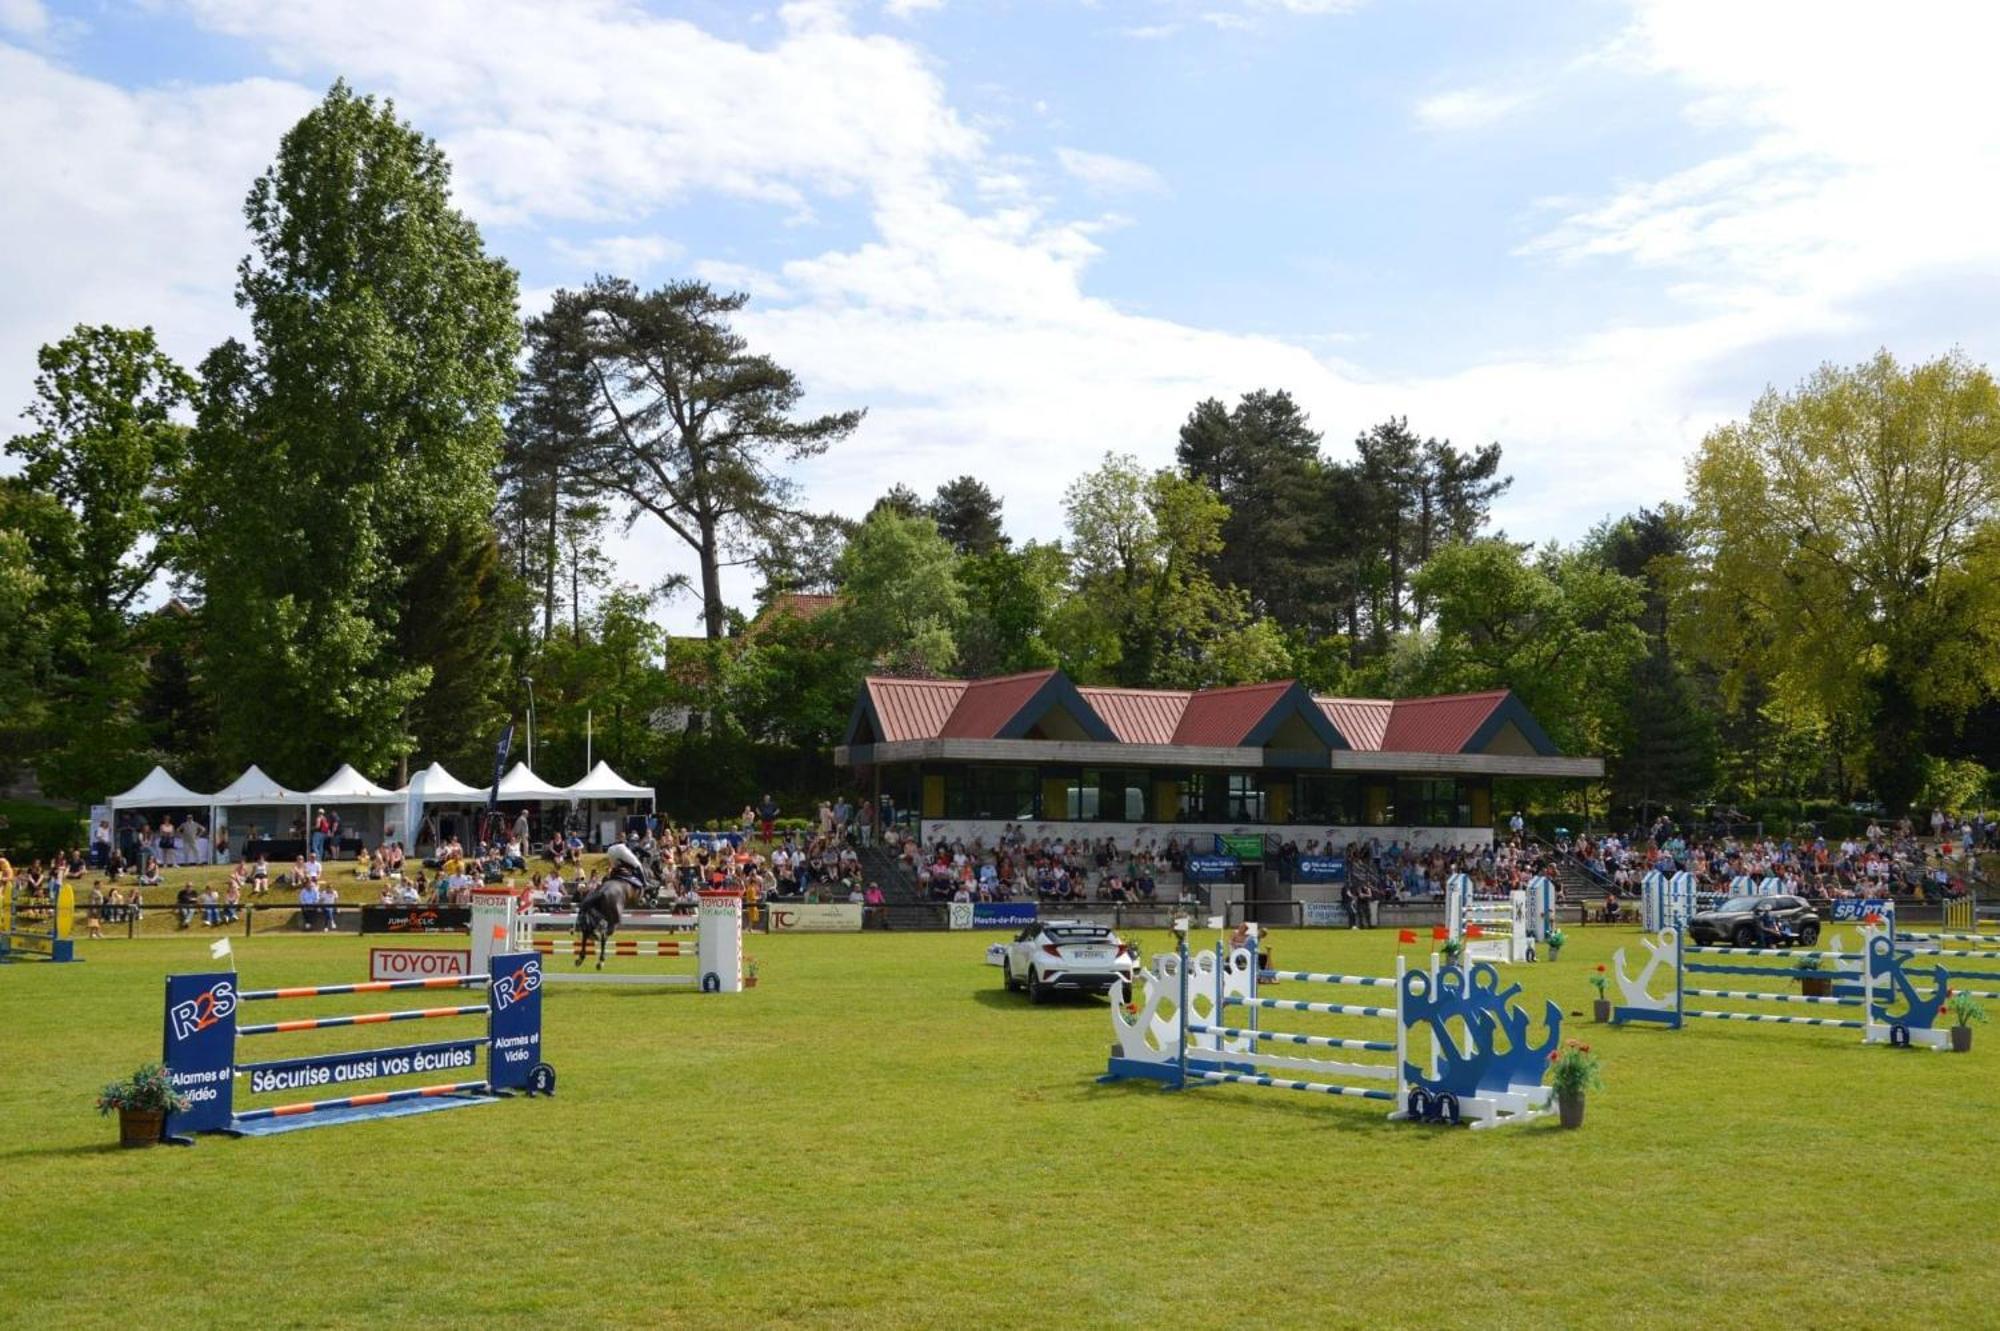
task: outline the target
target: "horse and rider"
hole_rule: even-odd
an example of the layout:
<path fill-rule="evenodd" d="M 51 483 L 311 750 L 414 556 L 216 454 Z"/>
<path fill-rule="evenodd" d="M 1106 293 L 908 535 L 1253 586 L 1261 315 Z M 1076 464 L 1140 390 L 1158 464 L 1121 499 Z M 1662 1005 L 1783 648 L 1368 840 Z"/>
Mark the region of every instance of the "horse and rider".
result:
<path fill-rule="evenodd" d="M 638 852 L 626 844 L 613 844 L 607 850 L 610 866 L 604 879 L 581 898 L 577 906 L 574 928 L 577 938 L 574 964 L 580 966 L 588 954 L 593 938 L 597 944 L 597 969 L 602 971 L 608 951 L 608 944 L 627 911 L 642 903 L 650 902 L 657 889 L 656 881 Z"/>

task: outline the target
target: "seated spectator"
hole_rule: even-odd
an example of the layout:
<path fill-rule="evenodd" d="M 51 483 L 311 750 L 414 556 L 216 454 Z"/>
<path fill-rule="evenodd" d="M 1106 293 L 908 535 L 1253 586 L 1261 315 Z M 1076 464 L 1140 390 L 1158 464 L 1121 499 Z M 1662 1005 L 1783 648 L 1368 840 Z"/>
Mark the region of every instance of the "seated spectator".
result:
<path fill-rule="evenodd" d="M 176 893 L 176 906 L 177 928 L 184 930 L 191 927 L 199 899 L 195 889 L 191 884 L 184 884 Z"/>

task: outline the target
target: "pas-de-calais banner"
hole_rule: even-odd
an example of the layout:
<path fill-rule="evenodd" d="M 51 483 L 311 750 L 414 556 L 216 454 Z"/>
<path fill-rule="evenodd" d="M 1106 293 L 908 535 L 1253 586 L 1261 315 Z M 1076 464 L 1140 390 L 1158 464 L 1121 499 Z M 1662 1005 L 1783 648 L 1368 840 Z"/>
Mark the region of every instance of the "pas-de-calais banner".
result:
<path fill-rule="evenodd" d="M 770 925 L 772 932 L 845 932 L 862 930 L 863 905 L 848 903 L 774 903 L 769 905 Z"/>
<path fill-rule="evenodd" d="M 1346 863 L 1344 857 L 1307 856 L 1298 861 L 1293 877 L 1296 882 L 1341 882 L 1346 880 Z"/>
<path fill-rule="evenodd" d="M 370 953 L 370 979 L 376 981 L 471 975 L 469 950 L 438 948 L 371 948 Z"/>
<path fill-rule="evenodd" d="M 1240 880 L 1241 874 L 1240 863 L 1235 856 L 1217 855 L 1213 856 L 1190 856 L 1186 862 L 1185 876 L 1197 881 L 1228 882 Z"/>
<path fill-rule="evenodd" d="M 1264 841 L 1261 834 L 1215 834 L 1214 839 L 1214 851 L 1217 856 L 1232 857 L 1243 863 L 1261 863 L 1264 857 Z"/>
<path fill-rule="evenodd" d="M 499 788 L 510 753 L 514 729 L 513 722 L 509 722 L 503 731 L 496 746 L 489 799 L 489 811 L 497 810 L 499 803 Z"/>

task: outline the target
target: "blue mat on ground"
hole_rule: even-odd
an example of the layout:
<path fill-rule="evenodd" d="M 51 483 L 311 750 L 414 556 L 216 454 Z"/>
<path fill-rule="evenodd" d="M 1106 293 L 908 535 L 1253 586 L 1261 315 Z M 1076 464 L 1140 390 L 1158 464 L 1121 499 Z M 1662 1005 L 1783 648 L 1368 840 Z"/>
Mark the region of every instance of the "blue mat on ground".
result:
<path fill-rule="evenodd" d="M 242 1136 L 269 1136 L 302 1129 L 374 1119 L 398 1117 L 496 1102 L 503 1097 L 471 1094 L 411 1100 L 379 1105 L 350 1107 L 288 1117 L 256 1120 L 234 1126 L 233 1133 Z"/>

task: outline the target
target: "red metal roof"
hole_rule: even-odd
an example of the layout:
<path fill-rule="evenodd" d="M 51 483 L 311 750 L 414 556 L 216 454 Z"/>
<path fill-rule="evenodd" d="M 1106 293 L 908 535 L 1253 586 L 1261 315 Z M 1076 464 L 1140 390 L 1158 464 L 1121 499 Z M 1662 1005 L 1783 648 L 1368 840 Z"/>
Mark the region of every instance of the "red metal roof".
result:
<path fill-rule="evenodd" d="M 1050 669 L 968 682 L 938 735 L 945 738 L 988 739 L 997 737 L 1000 731 L 1056 673 Z"/>
<path fill-rule="evenodd" d="M 1315 701 L 1322 712 L 1347 741 L 1351 749 L 1357 751 L 1381 751 L 1384 733 L 1389 725 L 1393 703 L 1388 700 L 1316 697 Z"/>
<path fill-rule="evenodd" d="M 1184 691 L 1096 687 L 1080 687 L 1079 692 L 1122 743 L 1164 745 L 1173 743 L 1176 729 L 1192 694 Z"/>
<path fill-rule="evenodd" d="M 871 677 L 864 681 L 880 725 L 879 741 L 890 742 L 938 737 L 967 686 L 965 681 L 882 678 Z"/>
<path fill-rule="evenodd" d="M 1420 753 L 1459 753 L 1508 695 L 1506 689 L 1479 693 L 1396 700 L 1381 745 L 1382 751 Z"/>
<path fill-rule="evenodd" d="M 1237 747 L 1294 685 L 1289 680 L 1194 692 L 1086 686 L 1077 691 L 1121 744 Z M 934 738 L 994 739 L 1057 672 L 1046 670 L 976 681 L 870 678 L 864 683 L 880 724 L 882 743 Z M 1505 689 L 1477 693 L 1397 700 L 1315 697 L 1322 712 L 1355 751 L 1458 754 L 1510 695 Z"/>
<path fill-rule="evenodd" d="M 1292 686 L 1293 680 L 1197 691 L 1190 699 L 1174 732 L 1173 744 L 1233 747 L 1242 744 L 1245 738 Z"/>

